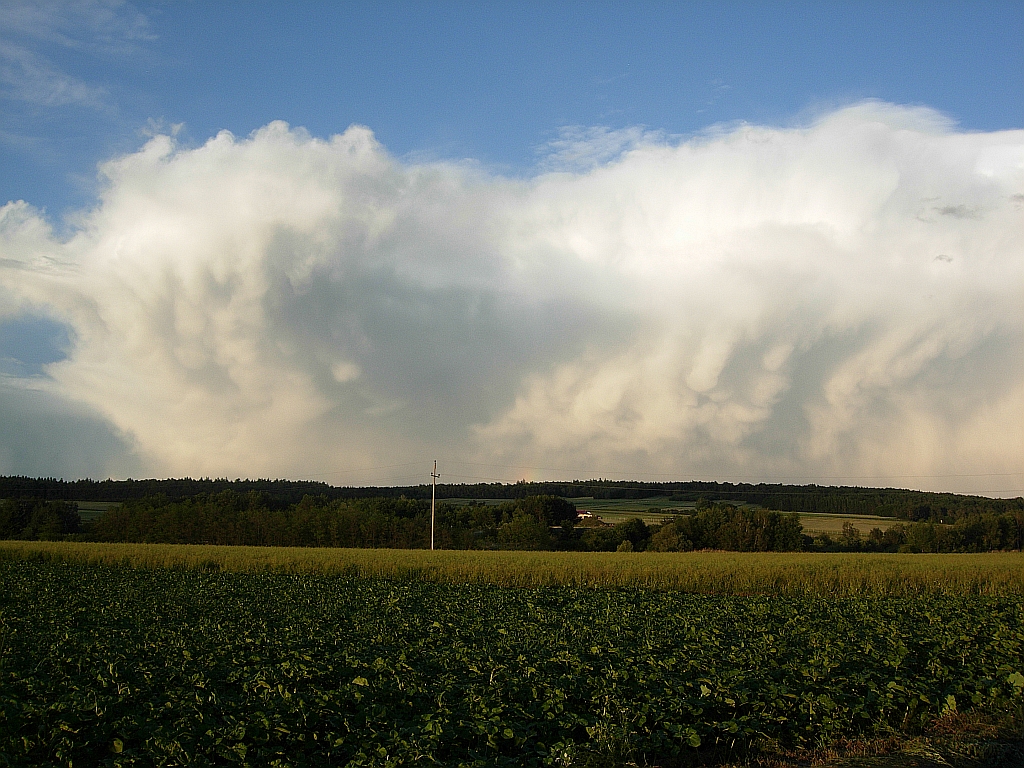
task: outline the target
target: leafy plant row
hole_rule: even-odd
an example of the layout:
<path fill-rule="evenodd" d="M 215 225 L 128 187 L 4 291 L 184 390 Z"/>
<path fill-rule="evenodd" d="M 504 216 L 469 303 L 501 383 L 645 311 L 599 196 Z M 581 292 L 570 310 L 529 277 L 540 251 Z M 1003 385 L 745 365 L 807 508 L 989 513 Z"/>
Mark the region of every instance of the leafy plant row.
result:
<path fill-rule="evenodd" d="M 805 749 L 846 739 L 912 732 L 945 712 L 1020 707 L 1024 687 L 1022 605 L 1019 599 L 972 597 L 869 598 L 715 597 L 637 590 L 523 589 L 350 578 L 131 569 L 11 560 L 0 564 L 0 763 L 8 765 L 358 765 L 528 766 L 581 764 L 595 757 L 640 762 L 739 756 L 759 750 Z"/>

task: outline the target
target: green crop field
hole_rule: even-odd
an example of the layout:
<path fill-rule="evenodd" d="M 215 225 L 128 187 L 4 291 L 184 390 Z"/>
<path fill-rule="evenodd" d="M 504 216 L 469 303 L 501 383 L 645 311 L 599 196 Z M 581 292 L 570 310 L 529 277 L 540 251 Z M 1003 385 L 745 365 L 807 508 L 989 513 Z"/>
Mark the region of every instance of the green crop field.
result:
<path fill-rule="evenodd" d="M 694 765 L 790 756 L 804 759 L 842 749 L 881 747 L 963 721 L 1019 725 L 1024 693 L 1024 616 L 1020 597 L 933 593 L 907 596 L 701 595 L 633 588 L 603 589 L 562 586 L 534 588 L 275 572 L 212 572 L 195 568 L 139 568 L 15 557 L 8 549 L 0 573 L 0 765 L 506 766 Z"/>

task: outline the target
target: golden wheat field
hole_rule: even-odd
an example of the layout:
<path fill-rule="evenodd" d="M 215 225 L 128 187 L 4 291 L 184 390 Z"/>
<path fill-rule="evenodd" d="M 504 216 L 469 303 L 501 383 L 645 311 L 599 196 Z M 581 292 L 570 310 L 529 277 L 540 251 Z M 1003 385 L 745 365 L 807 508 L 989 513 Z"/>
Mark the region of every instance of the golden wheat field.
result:
<path fill-rule="evenodd" d="M 744 594 L 899 595 L 934 593 L 1004 595 L 1024 595 L 1024 553 L 936 554 L 847 554 L 705 552 L 682 553 L 606 553 L 495 551 L 450 551 L 249 547 L 191 545 L 0 541 L 0 557 L 141 567 L 308 574 L 334 574 L 374 578 L 411 579 L 450 583 L 485 583 L 507 586 L 586 586 L 604 588 L 644 587 L 708 594 Z"/>

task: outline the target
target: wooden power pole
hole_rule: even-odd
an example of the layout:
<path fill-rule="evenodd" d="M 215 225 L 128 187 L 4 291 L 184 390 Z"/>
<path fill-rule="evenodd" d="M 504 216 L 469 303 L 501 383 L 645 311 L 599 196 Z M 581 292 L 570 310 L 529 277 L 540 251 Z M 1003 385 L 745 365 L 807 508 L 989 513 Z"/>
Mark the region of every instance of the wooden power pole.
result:
<path fill-rule="evenodd" d="M 436 460 L 434 460 L 434 467 L 431 474 L 432 480 L 431 522 L 430 543 L 430 548 L 433 552 L 435 548 L 435 515 L 436 493 L 436 480 L 441 476 L 436 472 L 437 466 Z"/>

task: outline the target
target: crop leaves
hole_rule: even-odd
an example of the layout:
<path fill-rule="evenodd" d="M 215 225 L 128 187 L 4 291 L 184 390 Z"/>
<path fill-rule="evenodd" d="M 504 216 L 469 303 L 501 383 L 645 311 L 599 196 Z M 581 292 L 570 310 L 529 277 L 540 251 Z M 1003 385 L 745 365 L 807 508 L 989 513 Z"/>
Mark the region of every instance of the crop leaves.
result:
<path fill-rule="evenodd" d="M 354 578 L 135 569 L 7 560 L 0 567 L 4 653 L 0 660 L 0 765 L 57 765 L 506 766 L 585 765 L 596 760 L 642 763 L 722 755 L 738 758 L 767 743 L 786 750 L 810 749 L 851 739 L 918 733 L 938 718 L 1019 705 L 1024 697 L 1022 607 L 1019 599 L 972 596 L 865 597 L 851 598 L 697 596 L 663 591 L 560 588 L 523 589 Z"/>

